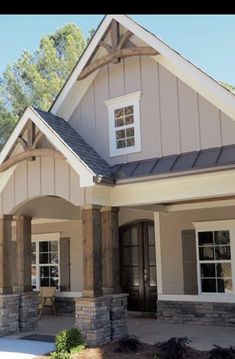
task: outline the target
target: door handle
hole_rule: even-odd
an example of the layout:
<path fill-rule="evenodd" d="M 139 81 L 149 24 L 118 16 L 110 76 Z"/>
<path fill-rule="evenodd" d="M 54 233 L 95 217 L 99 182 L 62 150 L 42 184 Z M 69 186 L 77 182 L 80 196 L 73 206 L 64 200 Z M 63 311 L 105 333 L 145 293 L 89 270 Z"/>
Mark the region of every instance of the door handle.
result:
<path fill-rule="evenodd" d="M 148 274 L 147 269 L 144 269 L 144 281 L 146 285 L 148 282 Z"/>

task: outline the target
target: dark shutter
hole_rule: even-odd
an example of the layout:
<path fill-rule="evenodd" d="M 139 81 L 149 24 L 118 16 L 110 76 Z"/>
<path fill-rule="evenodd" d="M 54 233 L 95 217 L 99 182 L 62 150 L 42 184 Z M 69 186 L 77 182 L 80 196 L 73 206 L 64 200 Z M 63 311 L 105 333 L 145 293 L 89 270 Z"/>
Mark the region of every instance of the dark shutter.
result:
<path fill-rule="evenodd" d="M 60 238 L 60 290 L 63 291 L 69 291 L 70 289 L 70 242 L 69 238 Z"/>
<path fill-rule="evenodd" d="M 183 266 L 184 288 L 184 294 L 198 294 L 197 279 L 197 271 L 196 248 L 196 235 L 194 230 L 182 230 L 182 246 Z"/>

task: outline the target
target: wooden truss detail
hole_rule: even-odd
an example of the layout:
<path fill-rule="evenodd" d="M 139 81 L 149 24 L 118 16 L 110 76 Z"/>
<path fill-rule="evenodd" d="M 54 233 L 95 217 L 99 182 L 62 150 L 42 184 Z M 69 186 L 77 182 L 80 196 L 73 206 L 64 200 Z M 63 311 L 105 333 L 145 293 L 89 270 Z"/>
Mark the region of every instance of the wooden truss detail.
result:
<path fill-rule="evenodd" d="M 130 30 L 126 31 L 125 34 L 120 37 L 119 23 L 114 20 L 113 19 L 110 30 L 111 36 L 111 45 L 102 40 L 99 42 L 98 46 L 105 48 L 108 54 L 92 62 L 85 67 L 81 72 L 77 80 L 81 80 L 89 76 L 93 72 L 99 68 L 111 62 L 116 63 L 120 62 L 120 59 L 127 57 L 134 56 L 146 55 L 153 56 L 159 54 L 156 50 L 151 47 L 125 47 L 133 34 Z"/>
<path fill-rule="evenodd" d="M 24 139 L 21 135 L 17 138 L 14 146 L 10 153 L 12 153 L 17 144 L 20 144 L 24 151 L 12 157 L 8 157 L 0 166 L 0 173 L 8 169 L 16 164 L 25 160 L 29 160 L 31 161 L 35 160 L 35 157 L 45 157 L 52 156 L 56 158 L 64 159 L 64 156 L 58 151 L 54 149 L 46 148 L 36 148 L 39 142 L 44 135 L 40 130 L 35 136 L 35 125 L 30 119 L 26 126 L 27 139 Z"/>
<path fill-rule="evenodd" d="M 28 160 L 33 157 L 33 158 L 38 157 L 45 157 L 52 156 L 56 158 L 64 159 L 64 156 L 58 151 L 53 149 L 39 148 L 37 149 L 28 149 L 21 153 L 10 158 L 4 162 L 0 165 L 0 172 L 2 172 L 8 169 L 16 164 L 25 160 Z"/>

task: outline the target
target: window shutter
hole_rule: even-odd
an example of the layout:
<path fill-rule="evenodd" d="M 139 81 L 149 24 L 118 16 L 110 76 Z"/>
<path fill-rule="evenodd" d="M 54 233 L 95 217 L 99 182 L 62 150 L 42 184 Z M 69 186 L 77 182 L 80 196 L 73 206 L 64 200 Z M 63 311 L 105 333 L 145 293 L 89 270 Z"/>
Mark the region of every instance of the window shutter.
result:
<path fill-rule="evenodd" d="M 69 291 L 70 289 L 70 239 L 68 238 L 60 238 L 60 290 L 63 291 Z"/>
<path fill-rule="evenodd" d="M 194 230 L 182 230 L 182 246 L 183 266 L 184 288 L 184 294 L 198 294 L 197 277 L 197 271 L 196 248 L 196 235 Z"/>

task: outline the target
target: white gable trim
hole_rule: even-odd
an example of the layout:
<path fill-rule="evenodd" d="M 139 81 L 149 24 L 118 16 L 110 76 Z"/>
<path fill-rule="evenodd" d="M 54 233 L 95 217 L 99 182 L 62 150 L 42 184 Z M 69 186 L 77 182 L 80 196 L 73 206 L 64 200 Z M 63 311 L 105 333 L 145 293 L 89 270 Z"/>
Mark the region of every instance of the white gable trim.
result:
<path fill-rule="evenodd" d="M 113 18 L 111 15 L 107 15 L 103 20 L 100 25 L 93 38 L 83 54 L 77 65 L 75 67 L 69 78 L 62 89 L 57 98 L 53 104 L 50 110 L 53 114 L 57 114 L 65 99 L 74 84 L 77 80 L 78 76 L 85 66 L 90 57 L 98 45 L 99 42 L 104 34 L 104 33 L 110 24 Z"/>
<path fill-rule="evenodd" d="M 146 30 L 128 17 L 123 15 L 113 15 L 113 18 L 125 27 L 133 32 L 137 36 L 158 51 L 160 55 L 152 57 L 157 61 L 185 82 L 196 91 L 234 120 L 235 120 L 235 96 L 226 89 L 215 80 L 194 65 L 154 35 Z"/>
<path fill-rule="evenodd" d="M 57 150 L 61 152 L 65 156 L 66 160 L 69 164 L 75 171 L 80 177 L 80 186 L 85 187 L 94 185 L 93 176 L 95 176 L 95 173 L 80 159 L 78 155 L 73 152 L 62 139 L 58 136 L 56 132 L 52 130 L 38 113 L 32 108 L 28 107 L 17 124 L 15 128 L 0 154 L 0 165 L 4 161 L 9 152 L 29 119 L 32 120 L 39 129 L 44 134 Z"/>
<path fill-rule="evenodd" d="M 153 58 L 178 77 L 214 105 L 223 111 L 228 116 L 235 120 L 235 96 L 226 89 L 215 80 L 194 65 L 154 35 L 139 25 L 132 19 L 125 15 L 107 15 L 102 22 L 90 44 L 85 51 L 79 62 L 50 110 L 53 114 L 57 114 L 65 99 L 93 52 L 113 19 L 119 22 L 123 26 L 135 34 L 139 38 L 158 51 L 161 54 Z M 79 101 L 81 100 L 85 92 L 79 97 Z M 68 118 L 68 116 L 63 114 L 64 117 Z"/>

